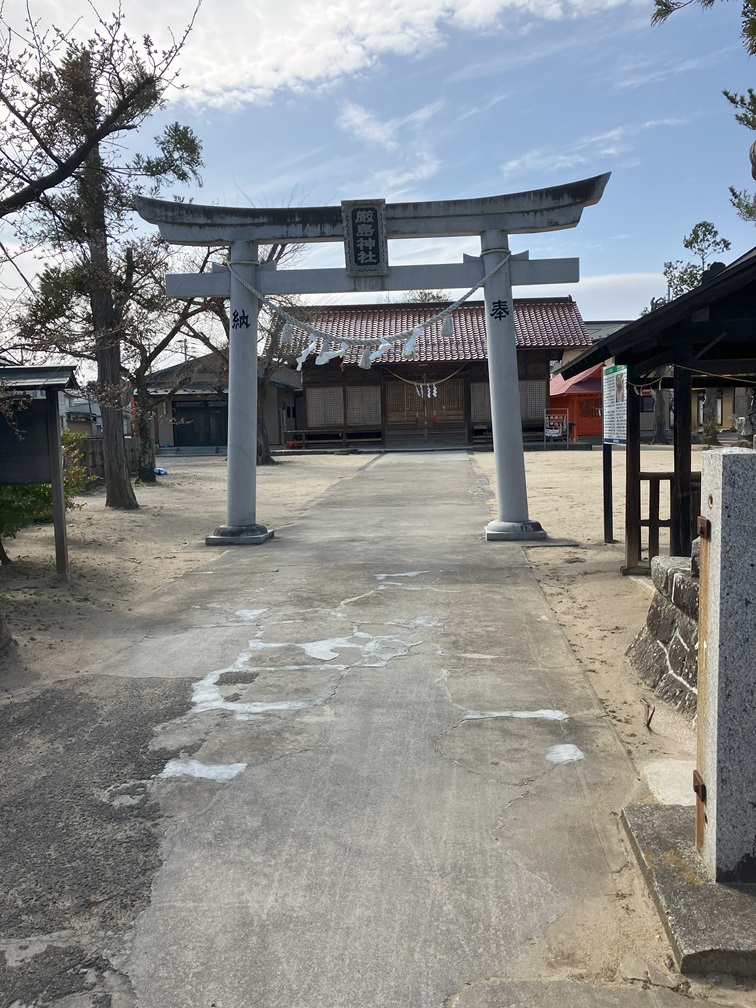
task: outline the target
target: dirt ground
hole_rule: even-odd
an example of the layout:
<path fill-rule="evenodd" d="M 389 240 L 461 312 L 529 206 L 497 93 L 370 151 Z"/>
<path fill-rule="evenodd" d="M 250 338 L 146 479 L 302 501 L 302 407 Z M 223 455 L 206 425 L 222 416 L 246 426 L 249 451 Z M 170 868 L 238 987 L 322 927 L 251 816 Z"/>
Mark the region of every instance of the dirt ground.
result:
<path fill-rule="evenodd" d="M 169 473 L 153 485 L 136 485 L 139 511 L 124 512 L 105 509 L 102 489 L 77 498 L 76 508 L 68 513 L 69 582 L 61 584 L 55 575 L 53 526 L 32 526 L 4 543 L 13 563 L 0 568 L 0 593 L 5 614 L 17 644 L 22 667 L 0 682 L 0 697 L 7 691 L 75 674 L 107 653 L 109 634 L 128 622 L 129 609 L 204 562 L 213 554 L 204 543 L 205 536 L 225 521 L 226 458 L 212 457 L 166 458 L 158 461 Z M 357 454 L 283 458 L 274 466 L 258 469 L 258 516 L 269 528 L 284 529 L 306 505 L 339 480 L 350 476 L 368 460 Z M 93 620 L 99 626 L 96 636 L 86 632 Z"/>

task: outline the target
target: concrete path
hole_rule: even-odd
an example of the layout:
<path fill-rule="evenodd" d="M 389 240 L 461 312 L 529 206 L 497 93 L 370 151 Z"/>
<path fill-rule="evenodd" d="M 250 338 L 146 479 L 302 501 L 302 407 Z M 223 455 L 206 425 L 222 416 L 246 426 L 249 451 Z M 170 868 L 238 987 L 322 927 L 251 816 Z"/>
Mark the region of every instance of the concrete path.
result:
<path fill-rule="evenodd" d="M 102 824 L 80 839 L 82 869 L 97 877 L 97 830 L 108 828 L 108 882 L 100 884 L 85 913 L 72 897 L 69 918 L 48 920 L 47 949 L 97 945 L 102 957 L 88 965 L 102 1000 L 66 1000 L 64 1005 L 157 1008 L 491 1008 L 508 1005 L 659 1006 L 685 1003 L 669 990 L 605 987 L 585 968 L 591 984 L 574 981 L 583 964 L 602 962 L 602 945 L 622 947 L 625 927 L 615 876 L 627 866 L 615 815 L 636 782 L 634 774 L 516 544 L 484 542 L 485 496 L 465 452 L 381 456 L 335 487 L 269 544 L 223 551 L 133 616 L 132 642 L 72 687 L 78 704 L 93 704 L 115 732 L 110 757 L 123 782 L 100 785 Z M 62 689 L 36 703 L 52 717 L 73 694 Z M 10 929 L 15 937 L 41 926 L 31 915 Z M 124 880 L 146 889 L 123 900 Z M 117 893 L 123 910 L 105 913 Z M 92 746 L 106 745 L 92 728 Z"/>

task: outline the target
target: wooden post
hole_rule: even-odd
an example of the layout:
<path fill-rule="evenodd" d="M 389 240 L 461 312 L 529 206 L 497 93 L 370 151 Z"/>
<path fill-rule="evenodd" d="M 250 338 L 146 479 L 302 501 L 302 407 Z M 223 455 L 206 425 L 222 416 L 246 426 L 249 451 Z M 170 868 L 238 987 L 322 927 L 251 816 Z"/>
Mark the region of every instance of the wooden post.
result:
<path fill-rule="evenodd" d="M 644 476 L 650 475 L 649 481 L 649 492 L 648 557 L 650 563 L 653 557 L 659 555 L 659 532 L 660 526 L 659 522 L 660 508 L 660 477 L 656 474 L 644 474 Z"/>
<path fill-rule="evenodd" d="M 671 554 L 677 556 L 690 556 L 692 543 L 691 484 L 691 372 L 689 368 L 675 365 L 673 377 L 674 403 L 674 478 L 671 490 Z M 690 361 L 689 351 L 684 364 Z"/>
<path fill-rule="evenodd" d="M 640 395 L 631 382 L 631 375 L 628 371 L 627 398 L 626 456 L 626 500 L 625 523 L 625 566 L 621 569 L 624 574 L 638 573 L 641 565 L 641 539 L 640 452 Z"/>
<path fill-rule="evenodd" d="M 47 388 L 46 396 L 47 431 L 51 481 L 56 561 L 56 573 L 65 581 L 68 577 L 68 560 L 64 487 L 63 478 L 63 465 L 58 408 L 58 393 L 56 389 Z"/>
<path fill-rule="evenodd" d="M 612 461 L 613 447 L 611 443 L 603 443 L 603 502 L 604 536 L 604 543 L 614 543 L 613 528 L 613 478 Z"/>

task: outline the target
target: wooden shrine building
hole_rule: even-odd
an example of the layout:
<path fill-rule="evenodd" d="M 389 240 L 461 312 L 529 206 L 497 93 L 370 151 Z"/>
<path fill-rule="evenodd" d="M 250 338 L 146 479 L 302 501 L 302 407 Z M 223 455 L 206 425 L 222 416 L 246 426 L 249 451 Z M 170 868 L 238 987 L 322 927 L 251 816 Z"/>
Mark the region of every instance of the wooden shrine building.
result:
<path fill-rule="evenodd" d="M 355 348 L 323 365 L 316 365 L 314 354 L 304 362 L 305 426 L 290 436 L 294 444 L 313 447 L 320 445 L 375 446 L 390 448 L 445 447 L 492 443 L 484 306 L 482 301 L 468 301 L 454 312 L 454 335 L 442 336 L 440 322 L 428 327 L 418 336 L 414 360 L 404 360 L 401 343 L 393 344 L 368 370 L 358 367 L 359 352 Z M 571 297 L 513 300 L 523 438 L 543 443 L 551 362 L 561 360 L 564 349 L 588 347 L 591 341 L 577 307 Z M 413 303 L 340 305 L 308 310 L 307 321 L 331 339 L 392 336 L 412 329 L 438 314 L 449 303 L 421 302 Z"/>

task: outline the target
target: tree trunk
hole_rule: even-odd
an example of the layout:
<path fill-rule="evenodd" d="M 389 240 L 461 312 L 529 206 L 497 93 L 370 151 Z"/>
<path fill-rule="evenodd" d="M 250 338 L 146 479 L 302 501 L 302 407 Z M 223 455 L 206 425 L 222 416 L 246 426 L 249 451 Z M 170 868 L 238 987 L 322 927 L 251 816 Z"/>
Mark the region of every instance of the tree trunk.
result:
<path fill-rule="evenodd" d="M 138 449 L 137 464 L 139 480 L 144 483 L 156 483 L 155 468 L 156 463 L 155 454 L 155 443 L 153 414 L 149 406 L 149 393 L 146 385 L 139 380 L 135 386 L 137 401 L 137 407 L 134 418 L 138 440 Z"/>
<path fill-rule="evenodd" d="M 669 445 L 669 440 L 667 436 L 666 411 L 664 394 L 661 389 L 653 389 L 654 407 L 654 427 L 651 444 Z"/>
<path fill-rule="evenodd" d="M 99 399 L 102 417 L 103 437 L 103 456 L 106 496 L 106 507 L 125 510 L 135 509 L 139 507 L 131 484 L 123 430 L 124 410 L 120 401 L 122 394 L 119 378 L 120 370 L 120 347 L 99 333 L 97 351 Z"/>
<path fill-rule="evenodd" d="M 1 538 L 0 540 L 0 564 L 5 565 L 9 564 L 12 562 L 5 549 Z"/>
<path fill-rule="evenodd" d="M 721 443 L 718 438 L 717 407 L 720 389 L 711 388 L 707 388 L 705 394 L 703 410 L 703 442 L 708 446 L 720 446 Z"/>
<path fill-rule="evenodd" d="M 264 381 L 263 383 L 258 385 L 257 422 L 257 465 L 270 465 L 275 464 L 275 460 L 272 455 L 268 435 L 264 409 L 269 386 L 268 382 Z"/>
<path fill-rule="evenodd" d="M 104 467 L 106 494 L 106 507 L 127 510 L 135 509 L 139 507 L 130 481 L 123 429 L 124 417 L 121 380 L 120 337 L 113 298 L 111 273 L 108 249 L 104 171 L 98 147 L 87 158 L 83 182 L 80 188 L 80 200 L 90 260 L 89 298 L 91 307 L 98 373 L 98 395 L 102 414 Z"/>

